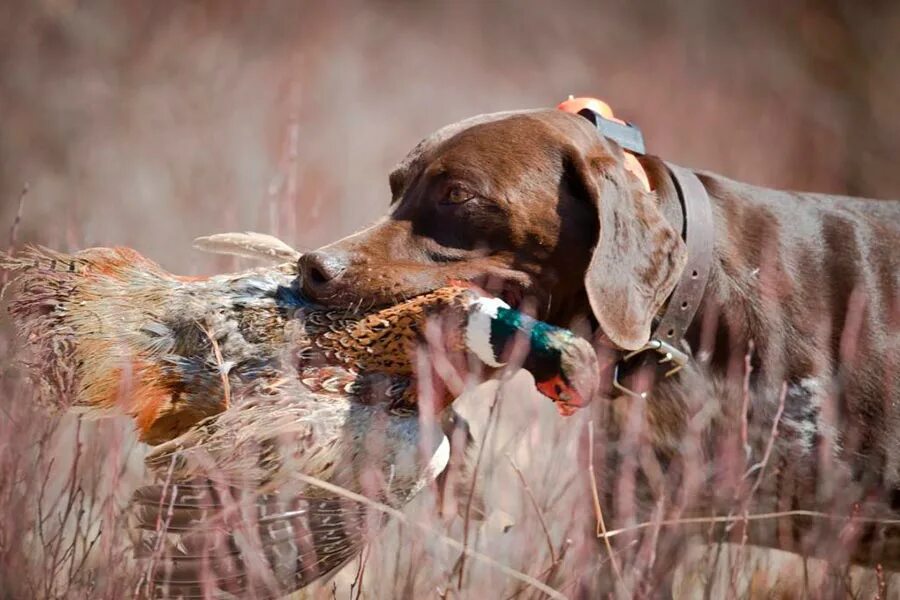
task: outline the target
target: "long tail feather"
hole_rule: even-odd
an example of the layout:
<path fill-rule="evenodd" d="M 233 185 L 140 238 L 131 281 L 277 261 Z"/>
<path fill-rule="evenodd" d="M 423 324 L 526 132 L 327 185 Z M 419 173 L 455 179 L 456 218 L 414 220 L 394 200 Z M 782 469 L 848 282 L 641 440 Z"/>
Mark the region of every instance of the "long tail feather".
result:
<path fill-rule="evenodd" d="M 9 310 L 29 351 L 25 361 L 38 376 L 39 400 L 48 406 L 62 408 L 105 409 L 116 403 L 121 390 L 121 373 L 130 369 L 134 378 L 147 380 L 148 387 L 137 393 L 152 396 L 154 392 L 148 365 L 137 360 L 126 363 L 121 359 L 130 354 L 127 347 L 134 325 L 127 317 L 134 313 L 138 292 L 165 295 L 177 281 L 152 262 L 127 248 L 95 248 L 71 255 L 44 248 L 30 247 L 18 255 L 0 257 L 0 268 L 13 272 L 13 292 Z"/>
<path fill-rule="evenodd" d="M 252 383 L 272 374 L 269 363 L 279 350 L 287 301 L 279 293 L 288 287 L 293 276 L 290 268 L 269 268 L 207 278 L 187 278 L 174 276 L 130 248 L 96 248 L 70 255 L 32 246 L 16 256 L 0 256 L 0 268 L 13 272 L 9 309 L 23 342 L 23 361 L 34 378 L 39 402 L 58 409 L 74 408 L 90 416 L 123 413 L 133 416 L 142 440 L 155 444 L 177 436 L 204 418 L 224 410 L 238 390 L 232 389 L 230 369 L 239 363 L 239 376 Z"/>

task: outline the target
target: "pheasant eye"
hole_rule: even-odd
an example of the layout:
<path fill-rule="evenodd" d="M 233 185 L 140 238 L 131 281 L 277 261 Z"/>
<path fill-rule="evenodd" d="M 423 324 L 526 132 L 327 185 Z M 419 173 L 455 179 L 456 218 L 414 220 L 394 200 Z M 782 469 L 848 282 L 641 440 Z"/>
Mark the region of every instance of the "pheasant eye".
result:
<path fill-rule="evenodd" d="M 473 199 L 475 195 L 471 192 L 459 186 L 454 186 L 449 188 L 444 199 L 444 203 L 449 204 L 461 204 Z"/>

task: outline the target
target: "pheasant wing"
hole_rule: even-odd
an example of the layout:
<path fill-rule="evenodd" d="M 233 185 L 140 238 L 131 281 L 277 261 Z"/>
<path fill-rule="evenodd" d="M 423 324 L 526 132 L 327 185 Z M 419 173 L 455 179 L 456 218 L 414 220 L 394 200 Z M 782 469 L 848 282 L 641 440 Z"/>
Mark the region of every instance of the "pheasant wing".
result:
<path fill-rule="evenodd" d="M 366 541 L 366 508 L 360 504 L 343 498 L 299 491 L 281 490 L 263 494 L 240 488 L 220 486 L 208 479 L 143 487 L 133 497 L 132 520 L 137 555 L 147 560 L 147 589 L 171 597 L 197 598 L 214 596 L 223 591 L 239 597 L 277 597 L 303 587 L 337 570 L 358 554 Z"/>
<path fill-rule="evenodd" d="M 131 515 L 138 553 L 148 559 L 148 585 L 169 594 L 195 598 L 219 590 L 239 595 L 275 596 L 300 588 L 335 571 L 358 554 L 368 538 L 366 533 L 382 522 L 381 513 L 369 511 L 367 505 L 308 485 L 295 474 L 311 475 L 380 502 L 400 506 L 446 465 L 447 442 L 435 423 L 436 461 L 419 459 L 420 428 L 417 416 L 385 418 L 384 406 L 370 406 L 312 393 L 297 384 L 285 384 L 278 394 L 245 401 L 205 421 L 187 433 L 154 449 L 146 463 L 160 475 L 162 483 L 142 488 L 133 496 Z M 370 452 L 374 444 L 383 450 Z"/>

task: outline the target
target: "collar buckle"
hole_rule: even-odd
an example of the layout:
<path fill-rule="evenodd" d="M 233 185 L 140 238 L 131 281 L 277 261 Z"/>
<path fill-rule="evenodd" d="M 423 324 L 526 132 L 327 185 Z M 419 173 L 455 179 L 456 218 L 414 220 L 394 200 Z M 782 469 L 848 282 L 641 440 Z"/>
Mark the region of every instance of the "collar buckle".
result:
<path fill-rule="evenodd" d="M 615 389 L 631 397 L 645 399 L 648 392 L 637 392 L 623 384 L 620 378 L 620 370 L 624 364 L 637 356 L 649 351 L 654 351 L 661 356 L 658 365 L 672 363 L 672 368 L 665 372 L 664 378 L 671 377 L 685 367 L 691 358 L 688 354 L 672 345 L 659 339 L 652 339 L 641 348 L 627 354 L 615 364 L 612 384 Z"/>

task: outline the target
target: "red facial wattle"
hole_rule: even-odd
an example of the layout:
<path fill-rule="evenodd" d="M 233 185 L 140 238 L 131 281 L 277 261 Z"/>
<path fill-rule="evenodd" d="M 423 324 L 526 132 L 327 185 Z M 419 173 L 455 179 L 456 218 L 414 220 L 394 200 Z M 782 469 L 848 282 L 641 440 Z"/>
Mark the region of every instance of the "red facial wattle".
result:
<path fill-rule="evenodd" d="M 561 416 L 570 416 L 579 409 L 587 405 L 587 402 L 578 391 L 567 382 L 560 375 L 556 375 L 548 379 L 536 383 L 536 388 L 544 395 L 551 399 L 554 403 Z"/>

